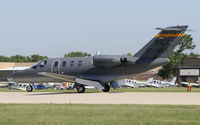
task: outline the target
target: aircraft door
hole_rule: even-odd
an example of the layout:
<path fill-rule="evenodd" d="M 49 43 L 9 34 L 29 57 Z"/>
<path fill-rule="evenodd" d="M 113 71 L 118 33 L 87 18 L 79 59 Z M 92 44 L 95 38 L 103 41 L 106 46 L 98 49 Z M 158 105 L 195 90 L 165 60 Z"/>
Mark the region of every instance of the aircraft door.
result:
<path fill-rule="evenodd" d="M 60 74 L 60 60 L 56 60 L 52 62 L 51 68 L 51 72 L 54 73 Z"/>

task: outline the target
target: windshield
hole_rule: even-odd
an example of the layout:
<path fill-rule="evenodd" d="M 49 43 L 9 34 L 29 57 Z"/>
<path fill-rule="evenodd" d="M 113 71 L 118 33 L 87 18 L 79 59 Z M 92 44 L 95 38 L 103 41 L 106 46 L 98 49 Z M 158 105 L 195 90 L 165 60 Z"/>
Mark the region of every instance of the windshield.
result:
<path fill-rule="evenodd" d="M 32 66 L 32 68 L 36 68 L 42 61 L 40 61 L 38 62 Z"/>

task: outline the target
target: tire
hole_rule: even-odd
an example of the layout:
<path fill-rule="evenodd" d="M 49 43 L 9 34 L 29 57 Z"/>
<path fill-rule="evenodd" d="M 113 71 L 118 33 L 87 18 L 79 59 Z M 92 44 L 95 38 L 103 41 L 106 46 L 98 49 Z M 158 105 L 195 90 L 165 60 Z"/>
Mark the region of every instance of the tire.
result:
<path fill-rule="evenodd" d="M 110 86 L 107 84 L 105 84 L 104 89 L 101 91 L 105 92 L 109 92 L 110 90 Z"/>
<path fill-rule="evenodd" d="M 27 93 L 28 92 L 32 92 L 33 88 L 31 85 L 28 85 L 26 88 Z"/>
<path fill-rule="evenodd" d="M 85 87 L 82 85 L 78 85 L 77 88 L 76 88 L 78 93 L 84 93 L 85 91 Z"/>

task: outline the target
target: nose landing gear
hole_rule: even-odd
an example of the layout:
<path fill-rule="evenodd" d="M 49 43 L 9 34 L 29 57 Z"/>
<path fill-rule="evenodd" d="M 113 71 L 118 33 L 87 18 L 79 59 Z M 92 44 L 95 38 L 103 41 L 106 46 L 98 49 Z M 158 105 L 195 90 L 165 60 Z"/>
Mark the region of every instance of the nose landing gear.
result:
<path fill-rule="evenodd" d="M 28 85 L 26 88 L 27 93 L 28 92 L 32 92 L 33 89 L 32 85 Z"/>
<path fill-rule="evenodd" d="M 78 84 L 76 88 L 78 92 L 79 93 L 84 93 L 85 91 L 85 87 L 84 86 L 79 84 L 79 86 Z"/>

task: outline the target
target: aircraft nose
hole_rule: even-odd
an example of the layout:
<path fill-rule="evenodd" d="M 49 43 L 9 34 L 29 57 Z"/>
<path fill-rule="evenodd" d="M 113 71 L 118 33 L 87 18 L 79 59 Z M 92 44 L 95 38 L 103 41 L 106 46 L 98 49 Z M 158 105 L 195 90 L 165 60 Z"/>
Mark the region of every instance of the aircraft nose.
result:
<path fill-rule="evenodd" d="M 9 82 L 13 82 L 14 81 L 13 76 L 13 74 L 9 74 L 7 78 L 7 79 Z"/>

